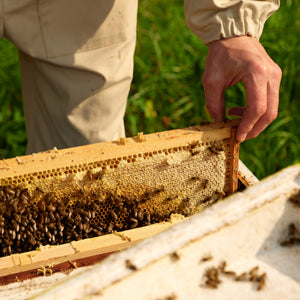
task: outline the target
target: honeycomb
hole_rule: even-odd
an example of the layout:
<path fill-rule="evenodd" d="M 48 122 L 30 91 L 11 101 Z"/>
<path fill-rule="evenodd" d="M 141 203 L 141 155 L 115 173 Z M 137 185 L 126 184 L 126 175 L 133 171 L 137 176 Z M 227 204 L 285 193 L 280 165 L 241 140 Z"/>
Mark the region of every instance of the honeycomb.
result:
<path fill-rule="evenodd" d="M 210 131 L 202 133 L 200 128 L 189 128 L 184 141 L 173 142 L 176 138 L 165 136 L 163 145 L 168 147 L 155 146 L 155 139 L 147 141 L 147 136 L 139 135 L 135 141 L 136 145 L 126 145 L 126 139 L 116 142 L 118 150 L 110 155 L 110 147 L 100 153 L 108 153 L 107 158 L 84 161 L 74 159 L 57 167 L 52 164 L 47 164 L 47 168 L 36 167 L 36 171 L 27 171 L 34 168 L 25 166 L 22 158 L 16 158 L 18 165 L 10 176 L 0 176 L 0 256 L 34 250 L 41 245 L 56 245 L 78 240 L 135 228 L 169 220 L 171 214 L 191 215 L 201 211 L 232 192 L 233 158 L 236 147 L 232 136 L 221 139 L 204 138 Z M 143 144 L 147 145 L 142 147 L 136 146 Z M 23 168 L 20 172 L 14 171 Z M 127 148 L 132 150 L 126 152 Z"/>

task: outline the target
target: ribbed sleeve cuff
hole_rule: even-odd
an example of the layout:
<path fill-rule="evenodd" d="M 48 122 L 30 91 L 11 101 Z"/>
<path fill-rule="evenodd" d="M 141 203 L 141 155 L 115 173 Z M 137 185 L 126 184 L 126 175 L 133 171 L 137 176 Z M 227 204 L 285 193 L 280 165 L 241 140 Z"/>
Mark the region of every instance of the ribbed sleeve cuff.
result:
<path fill-rule="evenodd" d="M 204 44 L 208 45 L 212 42 L 221 39 L 247 35 L 259 39 L 262 33 L 265 22 L 271 14 L 279 8 L 280 0 L 209 0 L 185 0 L 185 8 L 186 22 L 188 26 L 201 40 Z"/>

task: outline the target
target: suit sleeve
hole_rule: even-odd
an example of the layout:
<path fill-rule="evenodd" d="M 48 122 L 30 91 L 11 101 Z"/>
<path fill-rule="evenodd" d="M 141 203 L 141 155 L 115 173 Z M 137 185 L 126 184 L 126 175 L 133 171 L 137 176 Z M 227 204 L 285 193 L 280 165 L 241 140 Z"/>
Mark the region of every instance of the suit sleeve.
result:
<path fill-rule="evenodd" d="M 186 22 L 189 28 L 201 39 L 204 44 L 208 45 L 212 42 L 220 39 L 247 35 L 259 39 L 262 33 L 265 22 L 271 14 L 279 8 L 280 4 L 280 0 L 185 0 L 184 6 L 185 10 Z"/>

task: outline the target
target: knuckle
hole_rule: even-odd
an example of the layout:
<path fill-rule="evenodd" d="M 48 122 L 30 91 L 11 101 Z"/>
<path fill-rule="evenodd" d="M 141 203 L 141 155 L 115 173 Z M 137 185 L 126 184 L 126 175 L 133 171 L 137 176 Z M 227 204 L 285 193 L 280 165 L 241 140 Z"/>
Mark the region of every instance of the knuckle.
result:
<path fill-rule="evenodd" d="M 257 137 L 260 133 L 261 132 L 258 132 L 254 131 L 256 132 L 252 132 L 246 137 L 250 139 Z"/>
<path fill-rule="evenodd" d="M 251 111 L 253 115 L 257 116 L 261 116 L 265 114 L 267 110 L 267 106 L 265 104 L 262 104 L 258 105 L 254 107 L 253 107 Z"/>
<path fill-rule="evenodd" d="M 280 67 L 276 64 L 274 62 L 273 73 L 275 76 L 276 77 L 280 79 L 282 78 L 282 71 Z"/>
<path fill-rule="evenodd" d="M 258 76 L 265 77 L 269 74 L 269 69 L 267 65 L 263 62 L 254 62 L 251 67 L 252 72 Z"/>
<path fill-rule="evenodd" d="M 269 112 L 266 116 L 266 122 L 269 124 L 274 121 L 277 117 L 278 115 L 278 111 L 271 111 L 273 112 Z"/>

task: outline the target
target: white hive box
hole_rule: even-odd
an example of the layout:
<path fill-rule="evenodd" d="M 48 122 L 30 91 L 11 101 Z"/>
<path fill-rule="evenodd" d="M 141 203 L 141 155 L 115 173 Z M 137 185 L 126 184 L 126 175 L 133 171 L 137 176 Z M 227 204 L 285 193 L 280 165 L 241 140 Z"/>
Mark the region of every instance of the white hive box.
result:
<path fill-rule="evenodd" d="M 146 239 L 133 247 L 112 255 L 98 264 L 80 274 L 75 275 L 34 297 L 34 299 L 186 299 L 299 299 L 300 291 L 300 249 L 297 238 L 289 247 L 283 246 L 291 236 L 291 223 L 295 226 L 296 230 L 300 229 L 300 211 L 299 204 L 292 203 L 291 196 L 299 195 L 300 187 L 300 165 L 295 165 L 281 171 L 248 188 L 245 192 L 236 193 L 223 201 L 153 237 Z M 227 265 L 226 270 L 241 274 L 258 266 L 258 275 L 266 274 L 265 285 L 261 286 L 261 290 L 256 290 L 260 282 L 242 281 L 237 281 L 230 275 L 220 274 L 221 283 L 216 288 L 210 288 L 205 285 L 205 272 L 212 267 L 218 267 L 222 261 L 226 261 Z M 210 260 L 205 260 L 210 256 Z"/>

